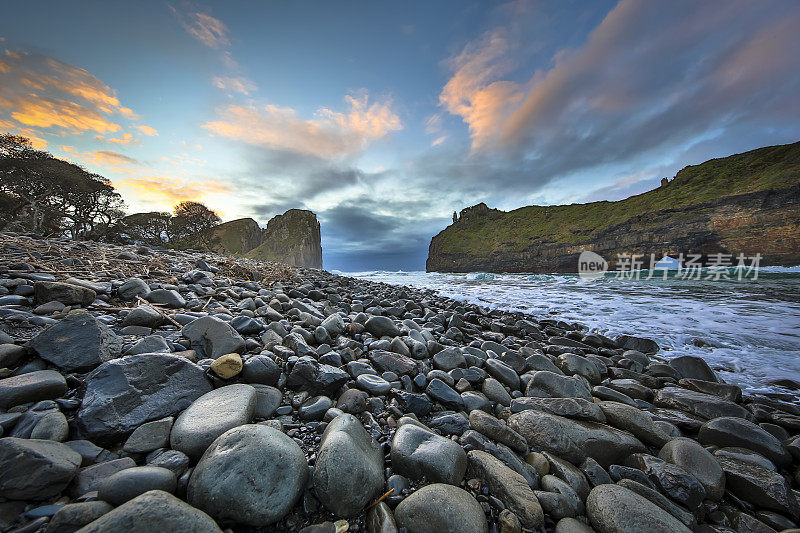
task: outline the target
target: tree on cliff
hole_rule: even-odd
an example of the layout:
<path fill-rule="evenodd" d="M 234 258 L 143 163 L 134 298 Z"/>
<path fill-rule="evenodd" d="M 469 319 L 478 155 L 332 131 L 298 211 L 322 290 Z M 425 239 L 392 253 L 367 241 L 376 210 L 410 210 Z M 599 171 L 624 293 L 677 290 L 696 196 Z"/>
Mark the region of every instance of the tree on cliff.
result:
<path fill-rule="evenodd" d="M 170 240 L 181 239 L 191 236 L 197 236 L 201 238 L 221 222 L 221 218 L 212 210 L 200 202 L 188 201 L 182 201 L 174 207 L 174 215 L 171 222 L 170 235 Z"/>
<path fill-rule="evenodd" d="M 169 240 L 172 222 L 172 215 L 168 212 L 149 212 L 145 213 L 137 213 L 126 216 L 120 220 L 110 233 L 110 240 L 126 243 L 141 243 L 153 246 L 166 246 Z"/>
<path fill-rule="evenodd" d="M 75 238 L 95 237 L 121 218 L 123 205 L 122 199 L 108 180 L 77 165 L 54 157 L 48 152 L 34 149 L 26 137 L 0 133 L 0 201 L 3 207 L 1 224 L 35 232 L 66 235 Z"/>

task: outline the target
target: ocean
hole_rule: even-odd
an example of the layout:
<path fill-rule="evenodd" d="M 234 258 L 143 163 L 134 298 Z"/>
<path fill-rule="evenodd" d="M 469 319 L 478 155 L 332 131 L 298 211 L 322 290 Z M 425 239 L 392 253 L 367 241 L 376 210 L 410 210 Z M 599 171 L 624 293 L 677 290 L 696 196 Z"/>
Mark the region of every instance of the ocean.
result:
<path fill-rule="evenodd" d="M 592 330 L 613 337 L 623 333 L 654 339 L 661 347 L 660 355 L 668 358 L 683 355 L 695 355 L 704 358 L 724 379 L 754 393 L 778 390 L 771 384 L 772 380 L 788 378 L 800 383 L 800 267 L 761 267 L 755 280 L 752 275 L 741 279 L 730 270 L 730 279 L 712 279 L 718 276 L 704 270 L 689 279 L 673 271 L 664 279 L 662 270 L 648 280 L 648 271 L 638 272 L 638 279 L 622 278 L 610 272 L 598 279 L 584 279 L 576 274 L 494 274 L 485 273 L 453 274 L 397 271 L 383 271 L 336 273 L 378 282 L 433 289 L 443 296 L 492 308 L 524 312 L 538 318 L 555 318 L 583 324 Z"/>

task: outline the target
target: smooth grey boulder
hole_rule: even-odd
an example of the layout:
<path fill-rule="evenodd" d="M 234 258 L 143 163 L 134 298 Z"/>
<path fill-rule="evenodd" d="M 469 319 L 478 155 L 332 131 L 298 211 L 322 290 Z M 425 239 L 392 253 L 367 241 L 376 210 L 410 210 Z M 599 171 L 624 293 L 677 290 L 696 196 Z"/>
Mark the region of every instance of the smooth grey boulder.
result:
<path fill-rule="evenodd" d="M 658 457 L 668 462 L 679 466 L 694 476 L 705 488 L 707 497 L 712 500 L 717 501 L 721 499 L 724 493 L 725 485 L 725 475 L 716 458 L 707 450 L 693 439 L 681 437 L 670 440 L 659 451 Z"/>
<path fill-rule="evenodd" d="M 508 425 L 524 437 L 532 449 L 547 451 L 574 464 L 581 464 L 587 457 L 591 457 L 606 468 L 611 464 L 618 463 L 632 453 L 645 452 L 645 446 L 629 433 L 605 425 L 592 422 L 573 420 L 539 411 L 529 410 L 509 416 Z"/>
<path fill-rule="evenodd" d="M 245 347 L 245 342 L 241 335 L 229 324 L 215 317 L 207 316 L 194 320 L 182 328 L 182 336 L 189 340 L 191 348 L 195 350 L 203 357 L 215 359 L 225 354 L 242 352 Z"/>
<path fill-rule="evenodd" d="M 122 470 L 135 467 L 136 465 L 135 461 L 129 457 L 124 457 L 101 462 L 81 469 L 75 477 L 69 489 L 70 494 L 74 499 L 90 492 L 98 490 L 104 480 L 114 474 Z"/>
<path fill-rule="evenodd" d="M 124 300 L 132 300 L 139 296 L 145 298 L 151 291 L 149 285 L 139 278 L 130 278 L 118 286 L 117 293 L 120 298 Z"/>
<path fill-rule="evenodd" d="M 0 379 L 0 408 L 6 408 L 27 403 L 59 398 L 69 390 L 65 378 L 58 372 L 54 370 L 40 370 Z"/>
<path fill-rule="evenodd" d="M 328 333 L 332 337 L 336 337 L 344 331 L 345 325 L 343 319 L 339 313 L 333 313 L 322 321 L 321 325 Z"/>
<path fill-rule="evenodd" d="M 99 518 L 112 510 L 114 506 L 102 501 L 90 501 L 63 505 L 52 517 L 48 523 L 45 533 L 73 533 L 82 527 Z"/>
<path fill-rule="evenodd" d="M 368 356 L 378 370 L 385 372 L 387 371 L 392 372 L 400 376 L 405 375 L 414 376 L 417 372 L 417 362 L 410 357 L 397 353 L 381 350 L 372 350 Z"/>
<path fill-rule="evenodd" d="M 53 410 L 44 414 L 36 423 L 32 430 L 29 438 L 33 439 L 48 440 L 62 442 L 67 439 L 69 432 L 68 422 L 64 414 L 57 410 Z"/>
<path fill-rule="evenodd" d="M 253 417 L 259 419 L 265 419 L 271 417 L 275 411 L 280 405 L 282 398 L 282 394 L 279 389 L 267 385 L 253 384 L 252 386 L 256 392 L 256 405 L 253 413 Z"/>
<path fill-rule="evenodd" d="M 562 372 L 567 375 L 579 375 L 587 379 L 593 385 L 599 384 L 601 380 L 600 372 L 597 366 L 590 360 L 585 357 L 570 353 L 566 353 L 558 356 L 555 363 Z"/>
<path fill-rule="evenodd" d="M 515 452 L 505 445 L 501 443 L 496 443 L 481 433 L 474 430 L 468 430 L 463 433 L 459 439 L 460 444 L 469 450 L 478 450 L 486 452 L 497 458 L 514 471 L 524 477 L 526 481 L 531 488 L 538 488 L 539 484 L 539 475 L 534 467 L 523 461 Z"/>
<path fill-rule="evenodd" d="M 517 516 L 524 527 L 530 529 L 539 529 L 544 523 L 544 517 L 541 505 L 525 479 L 520 475 L 512 470 L 495 457 L 483 451 L 473 450 L 468 453 L 468 466 L 470 475 L 481 479 L 488 487 L 492 495 L 497 497 Z"/>
<path fill-rule="evenodd" d="M 123 320 L 122 325 L 123 327 L 130 326 L 140 326 L 152 328 L 156 328 L 163 324 L 165 319 L 161 314 L 149 305 L 140 305 L 129 312 Z"/>
<path fill-rule="evenodd" d="M 674 369 L 684 378 L 701 380 L 711 382 L 719 382 L 718 378 L 712 369 L 708 365 L 704 359 L 694 356 L 686 355 L 674 358 L 668 361 L 668 365 Z"/>
<path fill-rule="evenodd" d="M 550 397 L 581 398 L 588 401 L 592 400 L 591 392 L 588 386 L 581 378 L 574 376 L 569 377 L 546 371 L 538 371 L 533 373 L 531 378 L 527 385 L 525 395 L 532 397 Z"/>
<path fill-rule="evenodd" d="M 145 423 L 137 428 L 126 441 L 123 447 L 124 451 L 130 453 L 147 453 L 169 445 L 170 433 L 174 421 L 174 417 L 167 417 L 160 420 Z"/>
<path fill-rule="evenodd" d="M 649 354 L 655 353 L 659 351 L 659 347 L 657 343 L 650 339 L 626 335 L 621 335 L 615 338 L 615 341 L 619 347 L 628 350 L 634 350 Z"/>
<path fill-rule="evenodd" d="M 726 487 L 736 496 L 759 507 L 785 513 L 797 518 L 800 514 L 800 508 L 795 494 L 786 479 L 780 474 L 759 465 L 724 456 L 716 456 L 726 476 Z"/>
<path fill-rule="evenodd" d="M 350 414 L 341 414 L 329 423 L 323 435 L 317 451 L 313 480 L 314 491 L 322 504 L 336 515 L 342 517 L 349 517 L 359 513 L 379 496 L 384 485 L 383 466 L 383 454 L 379 445 L 367 432 L 357 418 Z"/>
<path fill-rule="evenodd" d="M 40 281 L 34 282 L 34 300 L 36 304 L 41 304 L 56 301 L 68 306 L 75 305 L 89 305 L 96 299 L 96 292 L 89 288 L 62 282 Z"/>
<path fill-rule="evenodd" d="M 308 466 L 303 452 L 295 441 L 281 432 L 265 425 L 249 424 L 232 429 L 217 438 L 201 457 L 190 478 L 187 490 L 187 501 L 218 520 L 229 520 L 256 527 L 266 526 L 279 520 L 289 512 L 301 495 L 308 477 Z"/>
<path fill-rule="evenodd" d="M 448 532 L 471 533 L 488 533 L 488 528 L 486 518 L 481 506 L 474 497 L 462 489 L 448 484 L 434 483 L 423 487 L 401 501 L 395 509 L 394 515 L 398 528 L 405 528 L 410 533 L 437 533 Z"/>
<path fill-rule="evenodd" d="M 197 399 L 176 418 L 170 436 L 171 447 L 184 453 L 192 459 L 198 459 L 215 439 L 230 429 L 249 423 L 252 419 L 256 407 L 257 397 L 256 391 L 252 386 L 244 384 L 233 384 L 210 391 Z"/>
<path fill-rule="evenodd" d="M 68 372 L 89 370 L 105 362 L 118 358 L 121 353 L 122 339 L 104 324 L 85 311 L 73 311 L 60 321 L 52 325 L 40 333 L 30 341 L 29 346 L 43 359 Z"/>
<path fill-rule="evenodd" d="M 453 441 L 449 439 L 435 434 L 414 424 L 409 423 L 401 426 L 396 432 L 392 441 L 391 452 L 392 470 L 397 473 L 416 480 L 424 478 L 431 482 L 457 484 L 463 479 L 467 465 L 467 458 L 463 448 Z"/>
<path fill-rule="evenodd" d="M 28 355 L 25 347 L 10 343 L 0 344 L 0 368 L 13 368 Z"/>
<path fill-rule="evenodd" d="M 169 344 L 165 338 L 160 335 L 150 335 L 143 338 L 127 350 L 125 351 L 124 355 L 133 355 L 145 353 L 171 353 L 171 349 Z"/>
<path fill-rule="evenodd" d="M 654 503 L 682 522 L 688 528 L 693 529 L 696 522 L 696 517 L 690 512 L 683 507 L 677 504 L 657 490 L 648 486 L 646 486 L 631 479 L 622 478 L 616 484 L 630 490 Z"/>
<path fill-rule="evenodd" d="M 569 418 L 605 423 L 606 418 L 598 404 L 579 398 L 552 398 L 530 397 L 515 398 L 511 402 L 511 412 L 515 413 L 531 409 L 542 411 L 552 414 Z"/>
<path fill-rule="evenodd" d="M 630 490 L 618 485 L 608 484 L 598 486 L 592 489 L 586 501 L 587 515 L 594 529 L 600 533 L 640 533 L 646 531 L 650 533 L 687 533 L 691 531 L 684 524 L 654 503 Z"/>
<path fill-rule="evenodd" d="M 791 464 L 791 455 L 780 440 L 757 425 L 741 418 L 731 417 L 720 417 L 709 421 L 700 428 L 698 439 L 703 445 L 714 445 L 720 447 L 741 447 L 755 451 L 769 459 L 778 466 L 787 466 Z"/>
<path fill-rule="evenodd" d="M 457 348 L 451 346 L 440 351 L 433 356 L 433 364 L 435 368 L 447 372 L 456 368 L 466 366 L 465 358 L 462 352 Z"/>
<path fill-rule="evenodd" d="M 473 429 L 496 441 L 504 444 L 512 448 L 519 453 L 523 453 L 527 451 L 527 443 L 524 438 L 515 431 L 508 427 L 506 423 L 480 410 L 474 410 L 469 415 L 469 426 Z"/>
<path fill-rule="evenodd" d="M 177 478 L 171 470 L 156 466 L 139 466 L 119 471 L 103 480 L 98 491 L 98 498 L 113 505 L 118 506 L 150 490 L 160 490 L 170 493 L 175 491 L 177 484 Z"/>
<path fill-rule="evenodd" d="M 60 493 L 70 483 L 77 473 L 82 461 L 81 455 L 62 443 L 53 441 L 8 437 L 0 439 L 0 497 L 16 500 L 45 500 Z"/>
<path fill-rule="evenodd" d="M 742 406 L 714 395 L 699 392 L 677 387 L 666 387 L 656 392 L 653 402 L 657 406 L 677 409 L 695 415 L 707 420 L 722 417 L 735 417 L 744 419 L 752 416 L 750 412 Z"/>
<path fill-rule="evenodd" d="M 212 389 L 211 385 L 201 368 L 184 358 L 168 354 L 139 354 L 106 362 L 85 377 L 86 389 L 80 409 L 76 416 L 78 426 L 82 433 L 91 439 L 117 438 L 132 431 L 144 423 L 174 415 L 188 407 L 193 401 Z"/>
<path fill-rule="evenodd" d="M 395 337 L 401 334 L 399 329 L 391 318 L 383 316 L 372 316 L 366 322 L 364 326 L 367 331 L 379 339 L 384 336 Z"/>
<path fill-rule="evenodd" d="M 200 510 L 195 508 L 172 495 L 166 492 L 158 490 L 151 490 L 127 502 L 102 516 L 79 530 L 80 533 L 105 533 L 111 531 L 118 531 L 128 533 L 152 533 L 159 532 L 182 533 L 222 533 L 220 529 L 212 518 Z"/>
<path fill-rule="evenodd" d="M 623 403 L 608 401 L 604 401 L 599 403 L 608 424 L 622 430 L 629 432 L 643 442 L 652 446 L 661 447 L 671 438 L 657 427 L 649 414 L 635 407 L 630 406 Z"/>
<path fill-rule="evenodd" d="M 280 368 L 275 361 L 266 355 L 257 355 L 247 359 L 244 363 L 241 375 L 242 379 L 247 383 L 274 386 L 278 381 L 281 372 Z"/>

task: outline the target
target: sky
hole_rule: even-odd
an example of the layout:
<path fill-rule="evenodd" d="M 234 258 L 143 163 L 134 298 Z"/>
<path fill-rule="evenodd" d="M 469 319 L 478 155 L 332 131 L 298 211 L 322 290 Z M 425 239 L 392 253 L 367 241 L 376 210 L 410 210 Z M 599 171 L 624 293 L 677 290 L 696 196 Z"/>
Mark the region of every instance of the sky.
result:
<path fill-rule="evenodd" d="M 35 0 L 0 4 L 0 131 L 27 135 L 36 145 L 110 179 L 124 197 L 129 212 L 168 210 L 181 200 L 203 201 L 227 220 L 251 216 L 261 224 L 290 208 L 313 209 L 321 223 L 324 268 L 346 271 L 423 270 L 430 238 L 451 223 L 453 212 L 481 202 L 500 209 L 618 199 L 650 190 L 685 166 L 763 146 L 800 141 L 800 3 L 795 0 L 621 1 L 551 1 L 475 2 L 467 0 L 310 2 L 54 1 Z"/>

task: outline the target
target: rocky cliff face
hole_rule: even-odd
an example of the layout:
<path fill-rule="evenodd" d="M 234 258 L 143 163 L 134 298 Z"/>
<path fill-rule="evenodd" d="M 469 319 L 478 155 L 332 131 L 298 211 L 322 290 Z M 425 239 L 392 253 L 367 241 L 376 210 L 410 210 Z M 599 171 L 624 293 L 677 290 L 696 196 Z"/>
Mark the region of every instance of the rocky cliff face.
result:
<path fill-rule="evenodd" d="M 473 271 L 508 272 L 575 272 L 579 254 L 585 250 L 595 251 L 608 260 L 613 271 L 617 254 L 644 254 L 648 262 L 651 255 L 701 254 L 705 256 L 718 253 L 754 255 L 761 253 L 761 265 L 800 265 L 800 142 L 795 144 L 764 148 L 688 167 L 656 189 L 618 202 L 599 202 L 561 206 L 532 206 L 506 212 L 490 209 L 483 203 L 463 210 L 455 222 L 432 239 L 426 267 L 428 271 L 468 272 Z"/>
<path fill-rule="evenodd" d="M 322 256 L 320 226 L 315 214 L 308 210 L 291 209 L 285 213 L 272 218 L 262 232 L 262 243 L 257 247 L 249 251 L 245 256 L 256 259 L 284 262 L 294 265 L 312 268 L 322 268 Z"/>
<path fill-rule="evenodd" d="M 263 240 L 263 231 L 255 220 L 251 218 L 243 218 L 220 224 L 212 229 L 210 238 L 206 241 L 210 250 L 216 253 L 234 255 L 240 255 L 246 253 L 262 244 Z"/>

